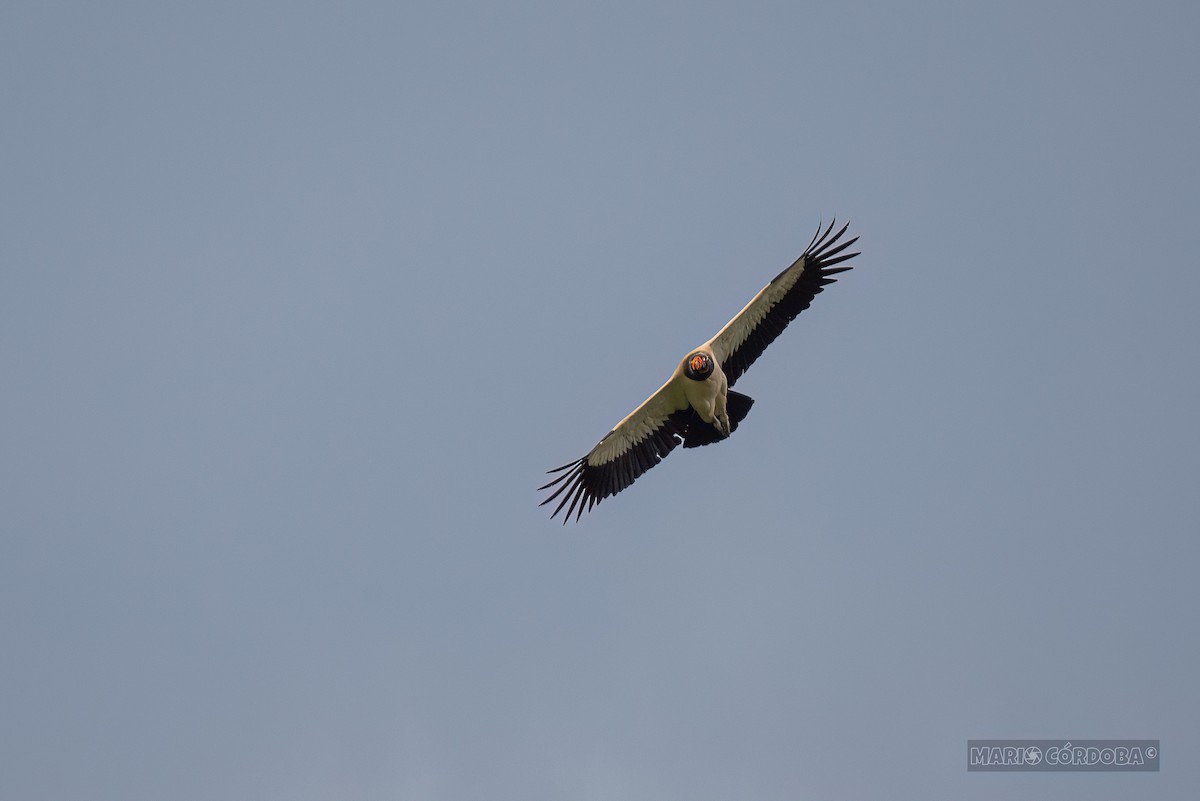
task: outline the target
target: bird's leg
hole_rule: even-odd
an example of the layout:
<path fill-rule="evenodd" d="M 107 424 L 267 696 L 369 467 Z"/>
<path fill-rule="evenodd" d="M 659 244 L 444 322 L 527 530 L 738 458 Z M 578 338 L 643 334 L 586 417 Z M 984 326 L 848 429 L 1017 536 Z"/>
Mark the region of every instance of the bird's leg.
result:
<path fill-rule="evenodd" d="M 713 425 L 723 437 L 728 437 L 731 433 L 731 425 L 727 414 L 723 412 L 720 414 L 715 416 Z"/>
<path fill-rule="evenodd" d="M 714 405 L 713 426 L 724 437 L 730 436 L 731 432 L 731 424 L 727 412 L 726 394 L 723 392 L 716 397 L 716 401 Z"/>

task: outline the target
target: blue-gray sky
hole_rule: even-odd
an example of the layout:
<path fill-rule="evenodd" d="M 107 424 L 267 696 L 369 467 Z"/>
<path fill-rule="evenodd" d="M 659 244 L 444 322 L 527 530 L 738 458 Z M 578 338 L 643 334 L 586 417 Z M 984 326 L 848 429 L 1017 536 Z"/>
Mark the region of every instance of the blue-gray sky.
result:
<path fill-rule="evenodd" d="M 0 10 L 0 740 L 0 797 L 16 799 L 412 799 L 1183 798 L 1200 783 L 1199 543 L 1200 133 L 1195 3 L 102 3 L 14 3 Z M 731 441 L 675 455 L 575 526 L 559 527 L 536 504 L 543 471 L 580 456 L 802 249 L 820 220 L 849 218 L 864 253 L 738 383 L 758 404 Z M 967 774 L 967 738 L 1161 738 L 1164 768 L 1156 775 Z"/>

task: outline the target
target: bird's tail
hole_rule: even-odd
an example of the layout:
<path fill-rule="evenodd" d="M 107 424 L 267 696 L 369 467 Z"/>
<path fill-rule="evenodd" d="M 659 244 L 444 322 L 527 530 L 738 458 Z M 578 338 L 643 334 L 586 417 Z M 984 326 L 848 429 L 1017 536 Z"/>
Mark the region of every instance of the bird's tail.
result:
<path fill-rule="evenodd" d="M 688 418 L 685 425 L 683 447 L 692 448 L 710 444 L 720 441 L 724 438 L 712 425 L 704 422 L 694 410 L 688 409 Z M 738 425 L 748 414 L 754 400 L 748 396 L 728 389 L 726 403 L 726 412 L 730 421 L 730 432 L 736 431 Z"/>

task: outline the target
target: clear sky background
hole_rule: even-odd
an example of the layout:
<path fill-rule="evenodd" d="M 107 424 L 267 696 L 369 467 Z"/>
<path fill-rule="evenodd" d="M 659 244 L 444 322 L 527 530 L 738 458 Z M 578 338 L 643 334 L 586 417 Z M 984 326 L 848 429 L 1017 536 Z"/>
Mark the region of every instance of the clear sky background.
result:
<path fill-rule="evenodd" d="M 1200 786 L 1200 543 L 1200 313 L 1200 6 L 1194 3 L 7 3 L 0 25 L 0 798 L 25 800 L 398 799 L 1182 799 Z M 731 441 L 674 455 L 628 490 L 566 529 L 536 505 L 543 471 L 579 457 L 800 252 L 821 220 L 849 218 L 863 253 L 737 384 L 758 403 Z M 967 774 L 967 738 L 1161 738 L 1164 768 L 1156 775 Z"/>

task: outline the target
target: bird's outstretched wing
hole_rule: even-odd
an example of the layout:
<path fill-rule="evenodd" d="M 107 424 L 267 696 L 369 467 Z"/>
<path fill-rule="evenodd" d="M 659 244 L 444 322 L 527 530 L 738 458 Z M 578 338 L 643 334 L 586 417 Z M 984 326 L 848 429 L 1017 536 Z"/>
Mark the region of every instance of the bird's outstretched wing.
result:
<path fill-rule="evenodd" d="M 574 511 L 577 520 L 601 500 L 626 488 L 645 472 L 656 465 L 681 443 L 684 448 L 700 447 L 720 441 L 726 437 L 690 407 L 678 385 L 679 379 L 676 375 L 613 429 L 584 458 L 547 472 L 563 474 L 538 489 L 545 490 L 559 485 L 540 505 L 545 505 L 562 496 L 551 518 L 567 506 L 564 525 Z M 728 394 L 728 411 L 732 434 L 753 405 L 753 399 L 731 390 Z"/>
<path fill-rule="evenodd" d="M 677 379 L 675 375 L 670 380 L 618 424 L 583 458 L 548 472 L 561 474 L 538 491 L 558 486 L 540 505 L 545 505 L 562 496 L 551 518 L 567 507 L 564 524 L 574 511 L 577 520 L 598 502 L 624 489 L 645 472 L 657 464 L 685 439 L 693 415 Z"/>
<path fill-rule="evenodd" d="M 708 343 L 726 376 L 729 386 L 733 385 L 795 317 L 808 308 L 816 294 L 822 292 L 824 286 L 834 282 L 833 275 L 848 270 L 850 266 L 834 267 L 860 254 L 843 252 L 857 241 L 858 236 L 839 243 L 849 226 L 848 222 L 834 234 L 834 223 L 823 230 L 819 227 L 810 244 L 799 258 L 770 282 L 732 319 Z"/>

